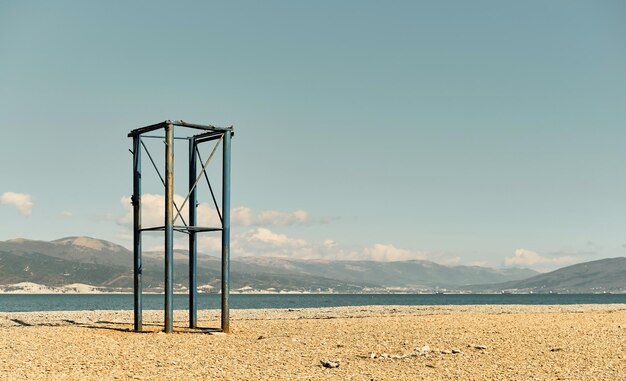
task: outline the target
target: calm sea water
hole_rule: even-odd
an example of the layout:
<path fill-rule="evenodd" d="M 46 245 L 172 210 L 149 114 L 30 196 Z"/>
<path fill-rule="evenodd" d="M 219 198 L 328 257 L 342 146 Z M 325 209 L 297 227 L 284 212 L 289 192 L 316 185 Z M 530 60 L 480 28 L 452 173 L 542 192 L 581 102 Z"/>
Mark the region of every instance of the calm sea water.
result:
<path fill-rule="evenodd" d="M 475 305 L 496 304 L 500 305 L 513 304 L 538 305 L 565 304 L 605 304 L 626 303 L 626 294 L 529 294 L 525 295 L 509 294 L 491 294 L 487 295 L 477 294 L 466 295 L 440 294 L 429 295 L 417 294 L 275 294 L 268 295 L 245 294 L 235 294 L 230 296 L 231 309 L 279 308 L 301 308 L 376 305 Z M 133 310 L 133 294 L 98 294 L 94 295 L 66 294 L 39 295 L 0 294 L 0 312 L 7 312 L 98 310 Z M 220 296 L 216 294 L 199 294 L 199 309 L 220 309 Z M 163 309 L 163 295 L 143 295 L 143 310 Z M 174 309 L 188 309 L 188 295 L 174 295 Z"/>

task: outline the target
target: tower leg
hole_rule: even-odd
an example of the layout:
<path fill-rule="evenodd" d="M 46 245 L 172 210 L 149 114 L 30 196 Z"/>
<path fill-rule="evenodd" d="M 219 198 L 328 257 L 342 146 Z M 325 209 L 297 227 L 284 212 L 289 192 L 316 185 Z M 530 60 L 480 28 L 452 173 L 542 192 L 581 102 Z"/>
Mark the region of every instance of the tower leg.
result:
<path fill-rule="evenodd" d="M 165 163 L 166 167 L 165 180 L 165 332 L 170 334 L 173 330 L 173 207 L 174 185 L 174 168 L 173 125 L 167 123 L 166 128 L 166 134 Z"/>
<path fill-rule="evenodd" d="M 197 328 L 197 234 L 192 229 L 189 233 L 189 328 Z M 189 227 L 195 227 L 197 223 L 197 210 L 196 206 L 197 200 L 197 194 L 195 184 L 197 174 L 196 163 L 196 153 L 195 155 L 196 146 L 195 139 L 192 137 L 189 141 L 189 188 L 190 193 L 188 211 L 189 209 Z"/>
<path fill-rule="evenodd" d="M 133 266 L 134 318 L 134 331 L 142 331 L 142 249 L 141 218 L 141 138 L 138 136 L 133 136 L 133 194 L 132 198 L 133 212 Z"/>
<path fill-rule="evenodd" d="M 229 301 L 230 279 L 230 200 L 231 166 L 231 131 L 224 132 L 223 147 L 222 206 L 222 247 L 221 306 L 221 327 L 223 332 L 230 333 L 229 318 Z"/>

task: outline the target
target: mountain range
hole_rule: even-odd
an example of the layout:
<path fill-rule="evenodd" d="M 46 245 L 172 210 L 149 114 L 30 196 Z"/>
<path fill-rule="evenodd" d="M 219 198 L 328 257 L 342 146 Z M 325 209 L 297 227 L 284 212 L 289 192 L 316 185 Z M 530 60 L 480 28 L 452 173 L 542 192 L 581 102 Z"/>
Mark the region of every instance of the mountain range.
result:
<path fill-rule="evenodd" d="M 312 292 L 428 292 L 450 290 L 469 292 L 498 292 L 504 290 L 543 292 L 585 292 L 618 291 L 626 289 L 626 257 L 596 261 L 572 266 L 546 274 L 540 274 L 533 270 L 516 268 L 497 269 L 475 266 L 446 266 L 423 260 L 398 261 L 393 262 L 315 260 L 269 257 L 241 257 L 231 260 L 231 286 L 232 290 L 276 292 L 287 291 Z M 88 284 L 106 291 L 132 291 L 132 252 L 124 247 L 108 241 L 87 237 L 68 237 L 53 241 L 39 241 L 23 239 L 0 241 L 0 286 L 26 282 L 36 283 L 50 287 L 58 287 L 76 284 Z M 143 285 L 145 291 L 160 292 L 163 288 L 163 252 L 143 251 Z M 220 259 L 201 253 L 198 257 L 198 274 L 200 289 L 206 292 L 218 292 L 220 281 Z M 174 270 L 175 290 L 185 292 L 188 282 L 188 253 L 184 250 L 174 250 Z"/>
<path fill-rule="evenodd" d="M 466 288 L 474 291 L 501 291 L 541 293 L 548 292 L 566 293 L 609 292 L 621 293 L 626 291 L 626 257 L 618 257 L 592 261 L 569 266 L 547 273 L 541 274 L 525 279 L 494 284 L 474 285 Z"/>

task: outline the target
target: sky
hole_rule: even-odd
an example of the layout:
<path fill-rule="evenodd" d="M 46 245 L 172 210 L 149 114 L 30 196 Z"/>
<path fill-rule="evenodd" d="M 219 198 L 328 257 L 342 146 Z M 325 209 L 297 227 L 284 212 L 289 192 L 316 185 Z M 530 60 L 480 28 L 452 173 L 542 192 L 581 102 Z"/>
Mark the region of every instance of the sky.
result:
<path fill-rule="evenodd" d="M 0 228 L 0 241 L 20 237 L 47 241 L 68 236 L 92 236 L 132 247 L 129 195 L 133 192 L 130 130 L 169 119 L 234 127 L 232 170 L 233 256 L 281 256 L 312 259 L 389 260 L 423 259 L 449 265 L 517 266 L 546 271 L 574 263 L 626 254 L 626 178 L 624 174 L 626 130 L 626 6 L 623 1 L 323 1 L 132 1 L 3 1 L 0 5 Z M 144 224 L 161 222 L 163 193 L 150 163 L 144 160 Z M 176 146 L 176 192 L 179 202 L 186 194 L 185 146 Z M 201 239 L 201 251 L 217 256 L 220 236 L 208 234 Z M 201 222 L 214 222 L 206 189 L 201 189 Z M 163 144 L 156 138 L 148 148 L 162 168 Z M 162 235 L 148 235 L 143 247 L 162 248 Z M 209 173 L 215 175 L 221 161 L 214 160 Z"/>

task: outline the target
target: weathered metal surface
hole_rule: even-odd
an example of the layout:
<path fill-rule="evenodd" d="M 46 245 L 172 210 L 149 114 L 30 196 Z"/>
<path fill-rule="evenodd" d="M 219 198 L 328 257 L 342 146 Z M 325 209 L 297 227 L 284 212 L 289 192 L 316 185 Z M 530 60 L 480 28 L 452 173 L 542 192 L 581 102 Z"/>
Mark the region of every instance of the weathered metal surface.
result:
<path fill-rule="evenodd" d="M 209 125 L 205 125 L 192 123 L 188 123 L 181 120 L 177 121 L 172 122 L 172 124 L 185 127 L 203 130 L 216 131 L 225 131 L 230 129 L 230 127 L 220 127 Z"/>
<path fill-rule="evenodd" d="M 174 173 L 174 156 L 173 133 L 173 125 L 169 124 L 166 127 L 165 167 L 166 165 L 165 178 L 165 271 L 165 332 L 170 334 L 173 330 L 173 221 Z"/>
<path fill-rule="evenodd" d="M 197 328 L 197 235 L 195 230 L 189 230 L 189 319 L 189 328 Z M 197 177 L 196 160 L 196 148 L 195 139 L 189 139 L 189 176 L 188 176 L 190 192 L 188 212 L 189 210 L 189 227 L 195 227 L 197 223 L 197 189 L 193 180 Z"/>
<path fill-rule="evenodd" d="M 157 135 L 146 135 L 142 134 L 141 137 L 144 138 L 148 138 L 164 140 L 167 138 L 165 136 Z M 180 137 L 174 136 L 174 140 L 189 140 L 193 137 Z"/>
<path fill-rule="evenodd" d="M 141 139 L 138 135 L 133 138 L 133 196 L 131 197 L 133 208 L 133 266 L 134 318 L 134 331 L 142 331 L 142 236 L 142 232 L 141 227 L 142 223 L 141 212 Z"/>
<path fill-rule="evenodd" d="M 231 132 L 229 131 L 224 134 L 223 144 L 222 183 L 222 255 L 221 314 L 221 323 L 222 331 L 226 333 L 230 333 L 229 304 L 230 278 L 230 196 L 231 174 Z"/>
<path fill-rule="evenodd" d="M 133 206 L 134 266 L 134 327 L 136 331 L 142 331 L 142 292 L 141 273 L 142 231 L 164 231 L 165 272 L 164 276 L 165 286 L 164 305 L 165 333 L 173 332 L 173 268 L 173 232 L 179 232 L 189 235 L 189 327 L 197 328 L 197 255 L 198 233 L 222 231 L 222 264 L 221 301 L 222 310 L 221 325 L 223 332 L 230 332 L 229 321 L 230 263 L 230 198 L 231 176 L 231 139 L 233 135 L 233 128 L 194 124 L 181 121 L 168 121 L 144 127 L 132 131 L 127 135 L 133 138 L 133 191 L 132 202 Z M 141 218 L 141 150 L 143 146 L 165 189 L 165 212 L 164 225 L 143 228 Z M 174 140 L 189 140 L 189 192 L 180 208 L 174 203 Z M 197 226 L 197 184 L 203 175 L 207 181 L 213 202 L 221 221 L 221 227 L 209 227 Z M 205 169 L 221 144 L 223 149 L 222 172 L 222 203 L 221 212 Z M 165 176 L 163 177 L 146 146 L 142 141 L 143 137 L 165 139 Z M 174 126 L 188 127 L 207 131 L 190 137 L 174 137 Z M 198 147 L 200 143 L 218 139 L 207 160 L 203 164 Z M 182 211 L 189 200 L 189 225 L 183 220 Z M 161 128 L 165 129 L 165 136 L 142 135 Z M 174 225 L 179 215 L 184 226 Z M 196 156 L 202 166 L 199 175 Z M 174 207 L 177 212 L 174 216 Z"/>
<path fill-rule="evenodd" d="M 193 227 L 187 226 L 174 225 L 173 230 L 184 233 L 187 233 L 191 231 L 200 232 L 206 232 L 221 231 L 223 227 L 205 227 L 197 226 Z M 166 226 L 157 226 L 153 227 L 143 228 L 139 230 L 143 232 L 148 231 L 164 231 Z"/>
<path fill-rule="evenodd" d="M 166 122 L 162 122 L 155 124 L 132 130 L 133 131 L 129 132 L 128 137 L 132 137 L 137 136 L 142 134 L 160 129 L 166 127 L 169 121 L 164 121 Z"/>
<path fill-rule="evenodd" d="M 168 125 L 185 127 L 190 128 L 209 131 L 224 131 L 232 129 L 232 127 L 220 127 L 209 125 L 204 125 L 184 122 L 183 120 L 175 121 L 166 120 L 162 122 L 147 126 L 135 129 L 128 133 L 128 137 L 136 136 L 163 128 L 166 128 Z"/>
<path fill-rule="evenodd" d="M 203 133 L 195 136 L 196 143 L 198 144 L 209 141 L 214 140 L 220 139 L 223 133 L 224 132 L 218 132 L 212 131 L 210 132 Z"/>

